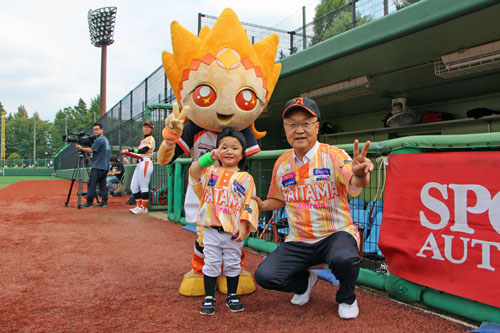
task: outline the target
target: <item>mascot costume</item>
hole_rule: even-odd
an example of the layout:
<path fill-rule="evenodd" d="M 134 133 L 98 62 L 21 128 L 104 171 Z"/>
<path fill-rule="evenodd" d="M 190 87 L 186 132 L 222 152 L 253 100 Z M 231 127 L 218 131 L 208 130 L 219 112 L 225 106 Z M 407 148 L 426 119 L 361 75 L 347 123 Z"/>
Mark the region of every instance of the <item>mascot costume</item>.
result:
<path fill-rule="evenodd" d="M 278 36 L 273 34 L 253 45 L 249 42 L 247 35 L 235 13 L 230 9 L 225 9 L 219 17 L 212 29 L 205 26 L 201 29 L 199 36 L 195 36 L 175 21 L 171 25 L 171 32 L 173 53 L 163 51 L 162 60 L 165 71 L 177 101 L 173 106 L 173 112 L 165 120 L 165 127 L 162 132 L 163 140 L 158 152 L 158 162 L 163 165 L 169 163 L 184 153 L 196 160 L 205 153 L 215 148 L 217 135 L 225 126 L 231 126 L 243 133 L 247 141 L 246 155 L 250 156 L 260 151 L 257 140 L 265 135 L 265 132 L 256 132 L 254 122 L 262 112 L 269 100 L 279 77 L 282 64 L 274 64 L 278 45 Z M 183 296 L 204 296 L 203 274 L 202 270 L 204 262 L 203 247 L 203 232 L 198 225 L 191 271 L 185 274 L 179 290 Z M 185 200 L 186 222 L 195 223 L 200 202 L 189 185 Z M 238 294 L 247 294 L 255 291 L 255 285 L 251 274 L 243 269 L 244 259 L 244 251 L 242 257 L 242 267 L 238 287 Z M 221 276 L 218 285 L 221 292 L 227 292 L 225 276 Z"/>

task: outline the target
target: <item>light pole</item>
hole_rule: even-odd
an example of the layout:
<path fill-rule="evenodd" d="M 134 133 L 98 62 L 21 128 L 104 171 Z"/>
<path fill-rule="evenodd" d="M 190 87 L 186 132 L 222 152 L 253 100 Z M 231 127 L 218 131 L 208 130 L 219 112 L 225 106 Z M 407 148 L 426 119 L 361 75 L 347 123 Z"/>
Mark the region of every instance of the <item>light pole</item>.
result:
<path fill-rule="evenodd" d="M 100 99 L 100 118 L 106 113 L 106 73 L 107 51 L 107 46 L 112 44 L 114 42 L 113 37 L 115 19 L 116 17 L 117 7 L 104 7 L 94 10 L 89 10 L 88 15 L 88 19 L 91 42 L 94 46 L 101 48 L 101 76 Z"/>

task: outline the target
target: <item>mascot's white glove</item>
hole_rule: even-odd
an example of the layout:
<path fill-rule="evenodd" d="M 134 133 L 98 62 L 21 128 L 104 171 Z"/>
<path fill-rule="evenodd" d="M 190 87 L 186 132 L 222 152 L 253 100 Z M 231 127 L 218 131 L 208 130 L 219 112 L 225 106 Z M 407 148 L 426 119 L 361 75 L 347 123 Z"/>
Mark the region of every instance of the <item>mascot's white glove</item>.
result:
<path fill-rule="evenodd" d="M 181 136 L 183 131 L 184 121 L 189 110 L 189 106 L 185 106 L 181 112 L 179 112 L 179 107 L 177 103 L 173 103 L 173 111 L 165 120 L 165 126 L 162 132 L 162 136 L 165 141 L 169 144 L 175 144 Z"/>

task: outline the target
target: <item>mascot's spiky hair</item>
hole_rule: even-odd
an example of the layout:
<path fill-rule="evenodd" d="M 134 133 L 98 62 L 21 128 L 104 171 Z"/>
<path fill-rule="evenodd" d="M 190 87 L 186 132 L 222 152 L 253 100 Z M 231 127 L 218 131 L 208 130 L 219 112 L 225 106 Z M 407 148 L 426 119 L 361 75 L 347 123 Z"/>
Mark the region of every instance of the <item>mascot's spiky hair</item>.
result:
<path fill-rule="evenodd" d="M 184 96 L 180 95 L 184 81 L 188 79 L 191 71 L 197 71 L 201 63 L 209 64 L 216 61 L 228 71 L 242 64 L 247 70 L 253 68 L 257 77 L 261 77 L 266 94 L 266 106 L 277 82 L 281 69 L 281 64 L 274 64 L 278 45 L 278 35 L 272 34 L 254 45 L 249 42 L 247 35 L 235 13 L 230 9 L 225 9 L 219 17 L 212 29 L 204 25 L 198 37 L 194 35 L 175 21 L 171 23 L 171 30 L 173 54 L 166 51 L 162 53 L 162 62 L 178 103 L 181 104 Z"/>

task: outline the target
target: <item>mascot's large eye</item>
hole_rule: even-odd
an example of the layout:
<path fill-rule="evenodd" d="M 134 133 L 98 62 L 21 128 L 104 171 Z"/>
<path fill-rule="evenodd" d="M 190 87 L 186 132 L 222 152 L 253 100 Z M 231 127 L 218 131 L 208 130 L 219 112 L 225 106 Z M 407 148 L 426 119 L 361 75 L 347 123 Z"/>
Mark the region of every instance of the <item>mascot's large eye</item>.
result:
<path fill-rule="evenodd" d="M 216 94 L 215 90 L 210 86 L 206 84 L 201 84 L 194 89 L 192 96 L 193 100 L 198 106 L 203 107 L 207 107 L 212 105 L 215 101 L 217 97 Z"/>
<path fill-rule="evenodd" d="M 251 90 L 247 88 L 240 90 L 237 95 L 235 100 L 238 107 L 244 111 L 250 111 L 255 108 L 255 107 L 257 103 L 257 98 L 255 93 Z"/>

